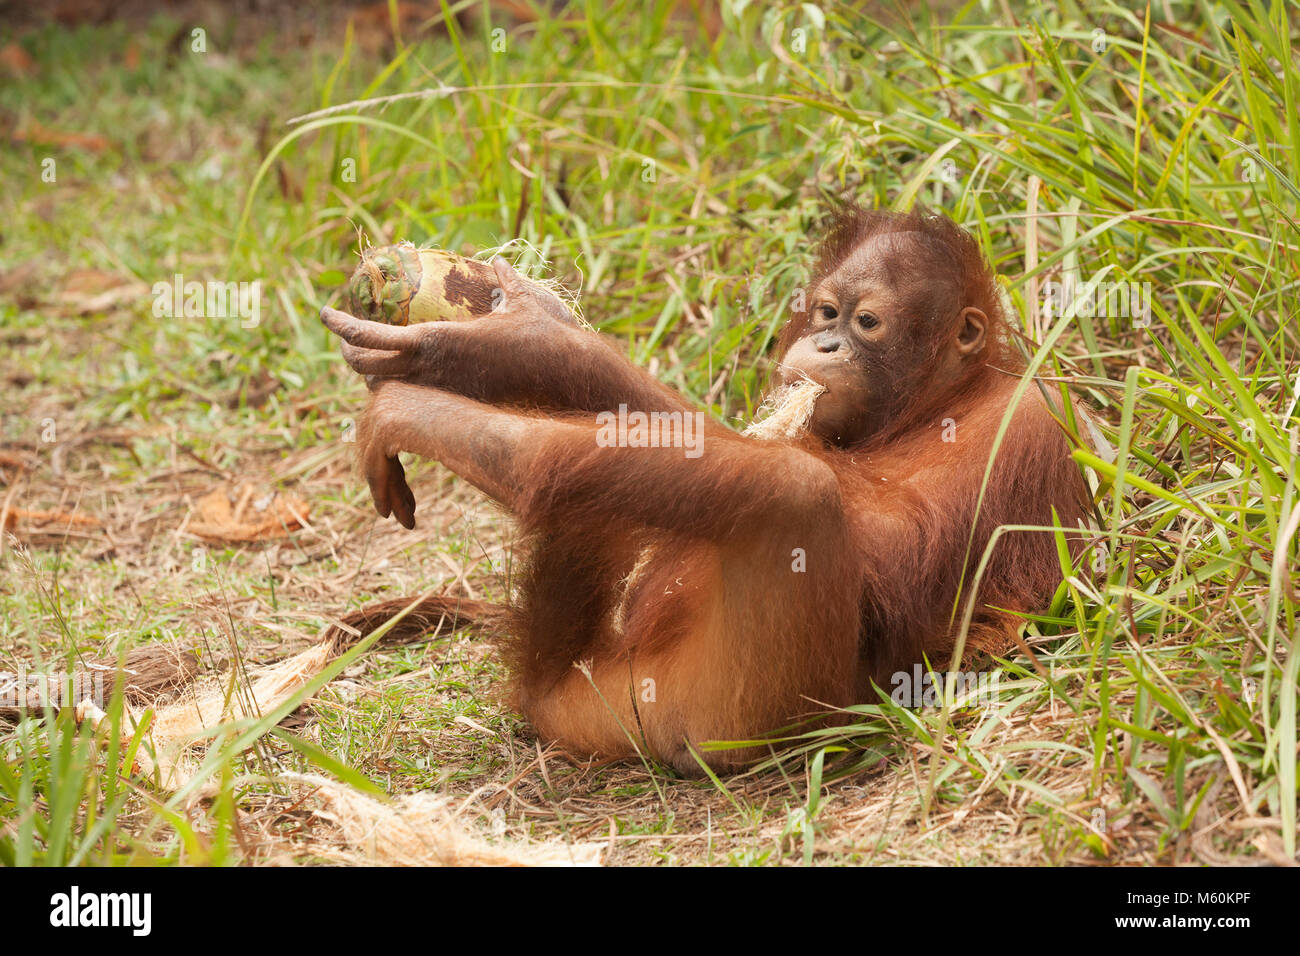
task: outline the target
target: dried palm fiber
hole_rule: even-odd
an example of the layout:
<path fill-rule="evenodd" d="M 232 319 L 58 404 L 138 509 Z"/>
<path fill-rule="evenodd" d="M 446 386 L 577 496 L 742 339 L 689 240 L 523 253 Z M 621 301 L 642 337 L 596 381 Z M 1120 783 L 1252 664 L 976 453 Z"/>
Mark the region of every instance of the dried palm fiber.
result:
<path fill-rule="evenodd" d="M 226 675 L 204 677 L 193 682 L 176 700 L 152 707 L 126 704 L 122 731 L 127 738 L 147 717 L 151 717 L 144 743 L 136 752 L 133 770 L 151 779 L 161 788 L 175 792 L 189 785 L 200 771 L 207 741 L 220 733 L 222 727 L 245 718 L 258 718 L 282 705 L 318 675 L 334 656 L 329 643 L 318 643 L 305 651 L 273 664 L 244 668 Z M 107 715 L 88 700 L 79 705 L 78 714 L 98 727 Z M 197 789 L 199 796 L 211 793 L 211 784 Z"/>
<path fill-rule="evenodd" d="M 346 842 L 361 851 L 360 863 L 407 866 L 477 865 L 492 866 L 546 866 L 599 865 L 601 848 L 598 844 L 564 844 L 556 842 L 537 844 L 491 844 L 469 830 L 460 820 L 454 801 L 441 795 L 426 793 L 403 795 L 385 802 L 329 779 L 316 775 L 288 774 L 278 778 L 315 787 L 313 798 L 319 805 L 319 813 L 337 826 Z"/>
<path fill-rule="evenodd" d="M 767 440 L 779 440 L 795 438 L 807 431 L 818 399 L 826 392 L 826 387 L 810 380 L 801 380 L 775 390 L 760 408 L 755 420 L 743 432 L 745 436 Z"/>

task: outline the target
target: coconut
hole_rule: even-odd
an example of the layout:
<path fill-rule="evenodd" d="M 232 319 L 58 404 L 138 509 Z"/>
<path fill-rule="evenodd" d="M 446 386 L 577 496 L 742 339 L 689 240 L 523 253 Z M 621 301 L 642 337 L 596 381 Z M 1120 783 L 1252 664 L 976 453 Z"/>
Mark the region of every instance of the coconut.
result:
<path fill-rule="evenodd" d="M 418 248 L 409 241 L 395 245 L 365 248 L 361 255 L 361 261 L 348 283 L 345 300 L 349 312 L 357 317 L 401 326 L 428 321 L 467 321 L 492 312 L 501 302 L 500 282 L 490 262 L 463 257 L 443 250 Z M 525 282 L 553 295 L 557 292 L 542 282 L 525 277 Z M 561 300 L 569 311 L 576 312 L 573 303 Z"/>
<path fill-rule="evenodd" d="M 357 317 L 397 325 L 439 320 L 464 321 L 489 313 L 500 300 L 499 283 L 490 263 L 466 258 L 442 250 L 418 248 L 409 241 L 397 245 L 367 248 L 362 252 L 361 261 L 347 284 L 347 302 L 350 312 Z"/>

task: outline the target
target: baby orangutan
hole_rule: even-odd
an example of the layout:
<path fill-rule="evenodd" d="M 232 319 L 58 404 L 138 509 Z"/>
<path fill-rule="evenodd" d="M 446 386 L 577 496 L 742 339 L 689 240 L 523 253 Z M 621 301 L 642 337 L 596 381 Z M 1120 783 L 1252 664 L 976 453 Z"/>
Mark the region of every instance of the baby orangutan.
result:
<path fill-rule="evenodd" d="M 737 769 L 761 754 L 761 747 L 701 752 L 704 741 L 758 739 L 809 713 L 875 699 L 872 682 L 888 693 L 891 675 L 952 653 L 954 600 L 998 525 L 1020 524 L 1076 527 L 1089 497 L 1063 432 L 1040 393 L 1029 388 L 1014 412 L 977 513 L 977 501 L 994 438 L 1025 365 L 1011 345 L 994 278 L 971 237 L 945 217 L 919 212 L 901 214 L 852 207 L 839 217 L 821 247 L 805 310 L 795 313 L 779 339 L 778 389 L 810 381 L 823 389 L 793 437 L 748 437 L 706 418 L 694 458 L 669 442 L 609 442 L 610 413 L 660 413 L 659 422 L 681 421 L 698 409 L 574 320 L 563 304 L 496 261 L 504 305 L 483 319 L 392 327 L 325 309 L 321 319 L 343 339 L 343 356 L 357 372 L 374 377 L 357 447 L 378 513 L 413 528 L 415 502 L 397 455 L 404 451 L 439 461 L 509 510 L 526 534 L 528 560 L 509 625 L 515 703 L 541 736 L 578 755 L 650 755 L 684 773 Z M 1015 531 L 1000 539 L 979 589 L 972 644 L 1003 652 L 1022 612 L 1048 603 L 1061 576 L 1052 534 Z"/>

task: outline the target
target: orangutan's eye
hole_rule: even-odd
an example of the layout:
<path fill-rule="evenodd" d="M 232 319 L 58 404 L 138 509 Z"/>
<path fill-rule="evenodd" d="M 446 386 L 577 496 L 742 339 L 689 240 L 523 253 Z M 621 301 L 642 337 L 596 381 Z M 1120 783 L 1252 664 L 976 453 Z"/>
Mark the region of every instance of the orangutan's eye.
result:
<path fill-rule="evenodd" d="M 816 309 L 822 317 L 828 320 L 833 320 L 837 318 L 838 313 L 834 306 L 829 304 L 823 304 Z"/>
<path fill-rule="evenodd" d="M 857 318 L 858 324 L 865 330 L 871 330 L 878 326 L 879 322 L 876 316 L 870 313 L 862 313 Z"/>

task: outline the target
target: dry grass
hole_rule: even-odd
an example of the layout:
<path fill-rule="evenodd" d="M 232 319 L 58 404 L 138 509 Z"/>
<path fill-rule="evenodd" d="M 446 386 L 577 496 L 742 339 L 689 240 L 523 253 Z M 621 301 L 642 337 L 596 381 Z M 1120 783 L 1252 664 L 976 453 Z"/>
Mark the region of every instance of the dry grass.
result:
<path fill-rule="evenodd" d="M 969 719 L 960 731 L 971 734 L 984 719 L 997 724 L 984 745 L 992 760 L 1017 764 L 1033 785 L 1002 791 L 969 770 L 946 783 L 966 798 L 924 818 L 921 797 L 929 748 L 902 733 L 876 769 L 827 784 L 815 822 L 806 821 L 807 779 L 772 772 L 727 780 L 725 793 L 708 782 L 673 780 L 644 767 L 581 762 L 542 747 L 499 697 L 503 675 L 488 638 L 466 631 L 411 648 L 374 652 L 325 689 L 290 721 L 292 732 L 340 753 L 391 794 L 434 788 L 461 801 L 464 814 L 497 839 L 601 843 L 605 864 L 756 862 L 800 859 L 811 842 L 816 860 L 891 864 L 1156 862 L 1166 857 L 1155 845 L 1164 822 L 1140 812 L 1115 820 L 1103 854 L 1080 837 L 1103 798 L 1086 798 L 1091 766 L 1062 760 L 1060 751 L 1019 744 L 1047 740 L 1087 749 L 1087 724 L 1062 705 L 1001 718 Z M 312 634 L 357 603 L 359 595 L 413 595 L 436 582 L 465 597 L 498 597 L 506 591 L 506 576 L 486 571 L 487 560 L 508 567 L 512 527 L 503 515 L 437 465 L 417 468 L 412 484 L 421 507 L 415 533 L 374 517 L 345 444 L 282 456 L 278 450 L 239 454 L 239 468 L 226 471 L 201 465 L 172 438 L 161 455 L 176 466 L 141 480 L 105 481 L 103 454 L 129 455 L 134 442 L 158 443 L 157 429 L 121 430 L 71 437 L 56 474 L 51 455 L 31 463 L 10 479 L 7 494 L 14 501 L 91 518 L 99 527 L 50 531 L 18 524 L 6 542 L 5 566 L 51 602 L 43 608 L 69 635 L 102 634 L 102 639 L 76 643 L 84 654 L 112 654 L 116 635 L 137 633 L 146 614 L 176 647 L 201 646 L 204 672 L 226 673 L 232 665 L 276 660 L 307 646 Z M 220 571 L 195 570 L 194 554 L 209 543 L 186 530 L 198 498 L 237 476 L 259 487 L 286 487 L 312 505 L 308 526 L 277 541 L 240 545 L 208 558 Z M 279 795 L 253 785 L 238 813 L 241 851 L 256 861 L 347 861 L 354 849 L 292 789 Z M 14 548 L 38 549 L 76 571 L 75 589 L 65 573 L 57 612 L 48 575 L 12 554 Z M 292 749 L 272 744 L 257 767 L 262 772 L 304 770 Z M 1220 828 L 1209 818 L 1180 855 L 1215 862 L 1204 847 Z M 1036 807 L 1040 789 L 1062 796 L 1064 807 L 1046 816 Z M 123 828 L 152 821 L 143 807 L 121 819 Z M 1261 830 L 1254 838 L 1273 850 L 1277 835 Z M 29 656 L 20 652 L 4 662 L 10 668 Z M 446 542 L 463 542 L 454 557 Z"/>

